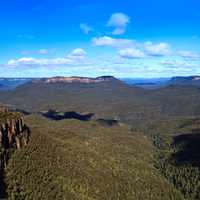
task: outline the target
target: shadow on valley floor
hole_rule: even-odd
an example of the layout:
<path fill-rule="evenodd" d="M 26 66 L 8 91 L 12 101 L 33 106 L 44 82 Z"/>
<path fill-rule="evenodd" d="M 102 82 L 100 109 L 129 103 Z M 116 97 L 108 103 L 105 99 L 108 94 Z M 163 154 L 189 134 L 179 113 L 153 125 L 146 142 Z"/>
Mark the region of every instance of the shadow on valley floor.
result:
<path fill-rule="evenodd" d="M 88 121 L 92 120 L 92 119 L 95 114 L 93 113 L 84 114 L 80 114 L 74 111 L 66 112 L 59 112 L 52 110 L 47 111 L 49 112 L 43 112 L 39 113 L 41 114 L 45 117 L 49 119 L 58 121 L 66 119 L 74 119 L 82 121 Z M 101 119 L 103 118 L 95 120 L 97 122 L 101 125 L 106 127 L 117 126 L 119 125 L 119 121 L 112 119 Z"/>
<path fill-rule="evenodd" d="M 74 111 L 66 112 L 59 112 L 52 110 L 47 111 L 49 112 L 41 113 L 41 114 L 46 117 L 53 120 L 58 120 L 71 119 L 75 119 L 83 121 L 87 121 L 91 120 L 91 119 L 94 115 L 94 113 L 82 114 L 80 114 Z"/>
<path fill-rule="evenodd" d="M 189 164 L 193 166 L 197 166 L 200 167 L 200 130 L 198 129 L 193 130 L 193 133 L 189 134 L 185 134 L 177 136 L 174 139 L 174 146 L 176 150 L 177 148 L 177 152 L 172 155 L 172 159 L 176 161 L 178 165 Z"/>
<path fill-rule="evenodd" d="M 119 122 L 117 120 L 109 119 L 98 119 L 96 120 L 100 125 L 108 127 L 111 126 L 115 126 L 119 125 Z"/>

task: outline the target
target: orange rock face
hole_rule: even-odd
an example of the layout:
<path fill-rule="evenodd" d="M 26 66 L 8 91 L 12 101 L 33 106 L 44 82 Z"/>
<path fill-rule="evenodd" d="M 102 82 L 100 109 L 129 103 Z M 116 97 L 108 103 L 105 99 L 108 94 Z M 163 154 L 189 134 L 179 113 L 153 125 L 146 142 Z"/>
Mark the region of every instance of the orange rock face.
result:
<path fill-rule="evenodd" d="M 30 135 L 30 131 L 28 127 L 24 124 L 24 120 L 22 116 L 21 118 L 17 119 L 8 119 L 7 118 L 6 123 L 0 124 L 0 148 L 6 149 L 11 148 L 15 148 L 19 149 L 23 147 L 24 146 L 26 146 L 29 140 Z"/>
<path fill-rule="evenodd" d="M 40 81 L 38 82 L 51 83 L 76 83 L 74 82 L 83 83 L 97 83 L 102 82 L 109 81 L 115 78 L 111 76 L 103 76 L 95 78 L 84 77 L 80 77 L 75 76 L 71 77 L 55 77 L 43 79 L 37 80 L 33 82 L 37 82 Z"/>

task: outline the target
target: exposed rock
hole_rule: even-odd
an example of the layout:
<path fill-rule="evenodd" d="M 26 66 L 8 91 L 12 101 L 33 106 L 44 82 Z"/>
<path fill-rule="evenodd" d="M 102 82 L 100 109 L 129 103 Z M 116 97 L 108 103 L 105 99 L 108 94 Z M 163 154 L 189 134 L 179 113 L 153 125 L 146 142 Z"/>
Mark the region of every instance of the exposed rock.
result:
<path fill-rule="evenodd" d="M 7 162 L 9 158 L 10 150 L 13 149 L 20 149 L 24 147 L 28 144 L 30 136 L 30 131 L 29 129 L 24 122 L 24 121 L 23 117 L 18 115 L 14 113 L 6 112 L 0 112 L 0 114 L 4 117 L 0 118 L 0 171 L 4 171 L 3 170 L 6 166 Z M 2 181 L 0 175 L 0 182 Z"/>
<path fill-rule="evenodd" d="M 30 135 L 30 131 L 28 127 L 25 125 L 23 117 L 19 117 L 21 118 L 13 119 L 7 119 L 5 123 L 0 124 L 0 147 L 4 149 L 13 148 L 21 149 L 23 146 L 26 146 L 29 140 Z"/>
<path fill-rule="evenodd" d="M 0 112 L 7 112 L 8 111 L 8 107 L 0 104 Z"/>
<path fill-rule="evenodd" d="M 95 78 L 83 77 L 74 76 L 70 77 L 55 77 L 42 79 L 33 81 L 33 82 L 37 82 L 40 81 L 38 82 L 51 83 L 76 83 L 74 82 L 83 83 L 94 83 L 105 82 L 110 81 L 116 79 L 112 76 L 102 76 Z"/>
<path fill-rule="evenodd" d="M 9 158 L 12 151 L 12 149 L 20 149 L 24 147 L 28 144 L 30 135 L 30 131 L 29 129 L 24 122 L 24 118 L 18 113 L 13 112 L 9 112 L 7 109 L 1 109 L 0 112 L 0 198 L 5 198 L 6 196 L 6 186 L 4 180 L 4 170 L 6 167 Z"/>

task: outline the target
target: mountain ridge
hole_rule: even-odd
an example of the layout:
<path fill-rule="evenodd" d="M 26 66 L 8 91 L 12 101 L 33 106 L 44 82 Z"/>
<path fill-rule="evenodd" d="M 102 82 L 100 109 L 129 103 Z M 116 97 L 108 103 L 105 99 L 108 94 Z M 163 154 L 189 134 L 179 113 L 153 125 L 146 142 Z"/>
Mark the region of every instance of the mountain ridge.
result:
<path fill-rule="evenodd" d="M 172 77 L 168 83 L 168 84 L 175 85 L 189 85 L 200 86 L 200 76 L 196 75 L 192 76 L 180 76 Z"/>
<path fill-rule="evenodd" d="M 34 83 L 64 83 L 87 83 L 87 84 L 91 83 L 108 82 L 106 81 L 119 80 L 113 76 L 101 76 L 94 78 L 89 77 L 73 76 L 68 77 L 62 76 L 55 76 L 57 77 L 44 78 L 38 79 L 31 81 Z"/>

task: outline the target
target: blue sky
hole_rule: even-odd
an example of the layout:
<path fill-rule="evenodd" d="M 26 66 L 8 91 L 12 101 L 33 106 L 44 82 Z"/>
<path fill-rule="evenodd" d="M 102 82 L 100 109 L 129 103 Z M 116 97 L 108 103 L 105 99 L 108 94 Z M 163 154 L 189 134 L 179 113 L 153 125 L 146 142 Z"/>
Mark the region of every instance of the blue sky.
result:
<path fill-rule="evenodd" d="M 68 76 L 76 75 L 85 76 L 113 75 L 117 77 L 167 77 L 179 75 L 183 76 L 188 75 L 200 74 L 200 0 L 170 0 L 166 1 L 154 0 L 103 0 L 99 1 L 95 0 L 8 0 L 1 0 L 0 5 L 0 76 L 9 77 L 23 77 Z"/>

